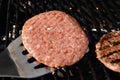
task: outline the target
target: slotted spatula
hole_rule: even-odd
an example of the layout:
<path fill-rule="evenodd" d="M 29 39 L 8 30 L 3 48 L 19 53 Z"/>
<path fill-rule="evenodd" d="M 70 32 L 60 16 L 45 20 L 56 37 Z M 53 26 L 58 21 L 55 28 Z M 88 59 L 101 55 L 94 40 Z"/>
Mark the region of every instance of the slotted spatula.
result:
<path fill-rule="evenodd" d="M 30 63 L 26 60 L 28 60 L 28 57 L 27 56 L 22 54 L 22 53 L 25 49 L 24 46 L 21 46 L 22 41 L 21 40 L 21 36 L 19 37 L 9 44 L 9 46 L 1 53 L 0 54 L 0 77 L 13 77 L 28 78 L 32 78 L 41 76 L 47 74 L 51 72 L 47 67 L 44 67 L 36 69 L 34 68 L 37 64 L 36 65 L 33 61 L 33 63 Z"/>

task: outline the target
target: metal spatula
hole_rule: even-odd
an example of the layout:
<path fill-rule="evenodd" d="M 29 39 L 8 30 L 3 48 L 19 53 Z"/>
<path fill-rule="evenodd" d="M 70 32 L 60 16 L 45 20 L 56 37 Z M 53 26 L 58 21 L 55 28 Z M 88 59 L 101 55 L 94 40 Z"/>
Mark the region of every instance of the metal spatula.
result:
<path fill-rule="evenodd" d="M 1 53 L 0 54 L 0 77 L 15 77 L 28 78 L 32 78 L 44 75 L 51 72 L 47 67 L 44 67 L 36 69 L 34 68 L 37 64 L 36 65 L 33 61 L 33 63 L 30 63 L 26 60 L 28 60 L 28 57 L 27 56 L 22 54 L 25 49 L 22 45 L 21 47 L 22 40 L 21 42 L 21 36 L 19 37 L 9 44 L 9 46 Z"/>

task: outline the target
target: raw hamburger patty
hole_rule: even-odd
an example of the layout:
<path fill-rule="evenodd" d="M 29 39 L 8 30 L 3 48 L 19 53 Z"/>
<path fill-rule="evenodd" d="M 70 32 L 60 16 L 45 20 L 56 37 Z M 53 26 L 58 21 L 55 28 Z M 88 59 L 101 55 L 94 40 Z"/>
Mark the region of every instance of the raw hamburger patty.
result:
<path fill-rule="evenodd" d="M 120 31 L 115 31 L 117 32 L 111 32 L 102 36 L 100 40 L 96 45 L 96 49 L 97 57 L 105 66 L 114 71 L 119 72 L 120 72 Z"/>
<path fill-rule="evenodd" d="M 40 63 L 42 63 L 50 67 L 61 67 L 68 66 L 73 64 L 79 60 L 83 57 L 88 47 L 88 40 L 85 33 L 84 32 L 80 27 L 80 26 L 76 20 L 72 17 L 61 11 L 54 10 L 52 11 L 41 13 L 27 20 L 24 25 L 22 31 L 22 37 L 23 43 L 25 47 L 32 56 Z"/>

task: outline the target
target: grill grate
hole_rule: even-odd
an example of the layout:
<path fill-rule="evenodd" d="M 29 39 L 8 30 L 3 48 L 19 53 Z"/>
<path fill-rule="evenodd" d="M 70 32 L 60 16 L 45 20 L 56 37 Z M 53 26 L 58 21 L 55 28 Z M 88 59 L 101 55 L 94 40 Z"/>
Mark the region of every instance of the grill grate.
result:
<path fill-rule="evenodd" d="M 13 40 L 21 34 L 21 30 L 24 23 L 27 19 L 39 13 L 55 9 L 64 11 L 69 14 L 76 18 L 77 20 L 81 25 L 81 26 L 86 32 L 88 36 L 90 42 L 89 46 L 90 50 L 84 57 L 83 59 L 74 65 L 72 66 L 66 67 L 56 71 L 54 75 L 50 74 L 45 75 L 41 77 L 35 78 L 33 79 L 46 80 L 119 80 L 120 78 L 120 73 L 117 73 L 112 71 L 108 69 L 101 63 L 96 59 L 95 50 L 95 45 L 96 43 L 104 33 L 107 33 L 116 30 L 120 30 L 120 0 L 116 0 L 112 1 L 112 0 L 107 1 L 97 0 L 70 0 L 72 1 L 65 0 L 59 1 L 61 0 L 0 0 L 0 16 L 1 14 L 0 23 L 1 21 L 0 28 L 0 50 L 1 50 L 6 46 Z M 9 79 L 7 78 L 0 78 L 4 80 Z M 8 78 L 11 79 L 15 80 L 18 78 Z"/>

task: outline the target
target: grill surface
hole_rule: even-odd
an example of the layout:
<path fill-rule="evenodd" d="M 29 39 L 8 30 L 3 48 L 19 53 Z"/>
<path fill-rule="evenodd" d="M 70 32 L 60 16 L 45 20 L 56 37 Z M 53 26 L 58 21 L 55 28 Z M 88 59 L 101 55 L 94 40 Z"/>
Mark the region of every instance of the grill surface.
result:
<path fill-rule="evenodd" d="M 72 1 L 64 0 L 0 0 L 0 16 L 1 14 L 0 21 L 0 50 L 1 50 L 5 47 L 13 40 L 21 34 L 21 29 L 25 21 L 36 14 L 47 11 L 52 10 L 60 10 L 64 11 L 74 17 L 75 17 L 82 27 L 86 32 L 88 36 L 90 42 L 89 47 L 90 48 L 89 52 L 85 55 L 83 59 L 74 65 L 72 66 L 66 67 L 56 71 L 54 75 L 50 74 L 45 75 L 41 77 L 35 78 L 33 79 L 46 80 L 119 80 L 120 78 L 120 73 L 117 73 L 112 71 L 108 69 L 101 63 L 96 59 L 95 49 L 95 45 L 96 43 L 100 38 L 103 34 L 116 30 L 120 30 L 120 0 L 103 0 L 70 0 Z M 15 80 L 19 78 L 17 78 L 10 78 L 8 79 Z M 9 78 L 7 78 L 0 78 L 0 79 L 5 80 Z"/>

